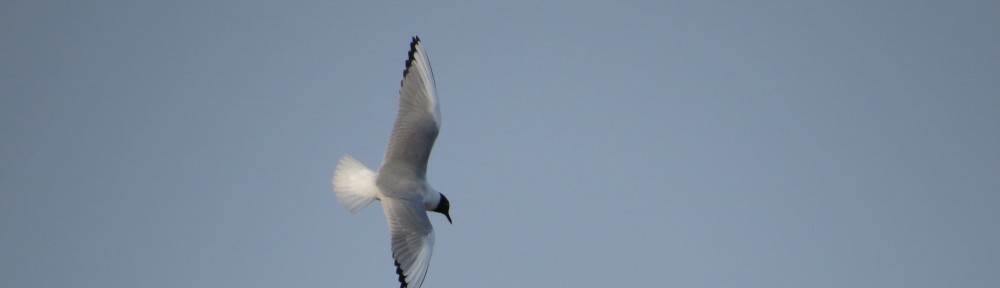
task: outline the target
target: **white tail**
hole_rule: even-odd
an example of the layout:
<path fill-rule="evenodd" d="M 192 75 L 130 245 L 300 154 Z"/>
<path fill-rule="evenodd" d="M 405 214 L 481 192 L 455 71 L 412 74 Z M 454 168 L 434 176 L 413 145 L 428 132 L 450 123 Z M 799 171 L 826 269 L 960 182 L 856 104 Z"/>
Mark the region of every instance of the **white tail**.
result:
<path fill-rule="evenodd" d="M 340 159 L 333 176 L 332 182 L 334 191 L 338 200 L 343 207 L 352 213 L 356 213 L 373 201 L 377 195 L 378 189 L 375 184 L 376 177 L 376 173 L 368 168 L 362 163 L 349 155 L 345 155 Z"/>

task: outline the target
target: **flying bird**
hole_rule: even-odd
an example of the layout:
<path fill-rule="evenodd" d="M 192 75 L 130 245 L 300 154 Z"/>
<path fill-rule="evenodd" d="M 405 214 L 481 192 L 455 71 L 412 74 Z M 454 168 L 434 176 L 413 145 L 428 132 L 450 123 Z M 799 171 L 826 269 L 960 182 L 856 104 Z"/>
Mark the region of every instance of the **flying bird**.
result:
<path fill-rule="evenodd" d="M 427 163 L 441 123 L 435 84 L 428 57 L 418 37 L 413 36 L 401 83 L 398 112 L 381 167 L 375 172 L 350 155 L 344 155 L 339 161 L 332 178 L 333 189 L 340 204 L 351 213 L 356 213 L 374 200 L 381 201 L 391 234 L 392 252 L 401 287 L 420 288 L 426 276 L 434 244 L 433 228 L 426 211 L 442 213 L 451 224 L 450 205 L 447 197 L 430 186 L 426 179 Z"/>

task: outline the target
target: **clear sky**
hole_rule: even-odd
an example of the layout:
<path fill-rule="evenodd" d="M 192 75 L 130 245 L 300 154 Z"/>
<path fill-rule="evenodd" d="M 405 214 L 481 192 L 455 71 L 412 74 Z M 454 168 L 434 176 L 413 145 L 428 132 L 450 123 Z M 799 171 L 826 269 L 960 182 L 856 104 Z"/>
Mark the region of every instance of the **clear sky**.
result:
<path fill-rule="evenodd" d="M 351 215 L 337 204 L 329 182 L 338 157 L 348 152 L 372 167 L 378 167 L 392 124 L 410 36 L 422 37 L 436 74 L 443 124 L 429 167 L 429 181 L 451 199 L 454 226 L 435 213 L 436 245 L 425 287 L 996 287 L 1000 280 L 1000 2 L 994 1 L 657 1 L 641 2 L 431 1 L 303 1 L 274 6 L 267 1 L 6 1 L 0 3 L 0 287 L 396 287 L 388 230 L 378 203 Z"/>

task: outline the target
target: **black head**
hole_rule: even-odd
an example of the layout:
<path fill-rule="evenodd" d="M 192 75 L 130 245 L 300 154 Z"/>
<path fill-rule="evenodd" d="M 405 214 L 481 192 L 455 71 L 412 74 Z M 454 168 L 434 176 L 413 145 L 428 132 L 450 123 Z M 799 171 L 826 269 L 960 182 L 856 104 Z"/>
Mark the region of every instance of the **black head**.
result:
<path fill-rule="evenodd" d="M 448 199 L 444 194 L 440 194 L 440 199 L 438 204 L 434 210 L 432 211 L 444 214 L 449 222 L 450 223 L 452 223 L 449 212 L 450 207 L 450 203 Z"/>

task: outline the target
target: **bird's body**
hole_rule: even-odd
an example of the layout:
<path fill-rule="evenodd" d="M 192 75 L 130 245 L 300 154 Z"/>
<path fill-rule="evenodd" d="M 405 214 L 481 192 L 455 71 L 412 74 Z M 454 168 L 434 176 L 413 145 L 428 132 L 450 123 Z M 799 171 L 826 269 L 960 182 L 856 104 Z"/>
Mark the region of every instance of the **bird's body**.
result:
<path fill-rule="evenodd" d="M 392 237 L 392 249 L 401 287 L 420 288 L 426 274 L 433 248 L 434 238 L 433 229 L 426 211 L 443 213 L 451 223 L 449 212 L 450 204 L 446 197 L 431 187 L 426 180 L 427 161 L 440 127 L 440 117 L 433 76 L 426 53 L 421 46 L 419 38 L 413 37 L 400 90 L 399 110 L 382 165 L 376 173 L 349 155 L 342 157 L 334 173 L 332 184 L 338 200 L 344 208 L 353 213 L 359 211 L 374 200 L 379 200 L 382 204 Z"/>

